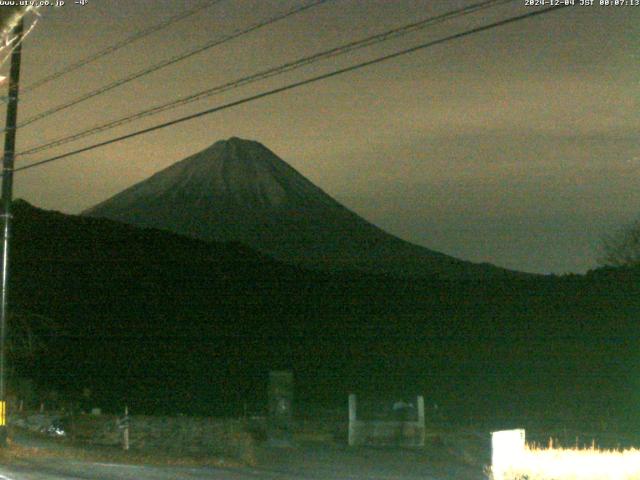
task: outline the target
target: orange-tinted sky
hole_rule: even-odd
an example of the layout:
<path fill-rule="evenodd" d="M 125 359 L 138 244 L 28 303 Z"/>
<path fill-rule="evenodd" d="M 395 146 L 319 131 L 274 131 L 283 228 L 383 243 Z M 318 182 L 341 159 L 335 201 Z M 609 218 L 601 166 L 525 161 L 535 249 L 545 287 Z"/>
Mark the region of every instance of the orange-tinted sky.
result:
<path fill-rule="evenodd" d="M 581 272 L 596 265 L 596 247 L 603 234 L 640 216 L 640 43 L 640 7 L 573 7 L 489 31 L 111 146 L 17 174 L 15 193 L 40 207 L 77 213 L 220 139 L 235 136 L 258 140 L 342 203 L 379 226 L 403 238 L 464 259 L 489 262 L 514 269 L 539 272 Z M 194 57 L 18 131 L 18 150 L 333 46 L 474 2 L 430 0 L 336 0 Z M 304 2 L 300 0 L 222 0 L 218 5 L 21 98 L 19 116 L 22 120 L 139 69 Z M 26 41 L 23 54 L 24 85 L 199 2 L 171 0 L 90 0 L 83 8 L 69 0 L 64 8 L 43 8 L 40 22 Z M 511 15 L 530 11 L 523 0 L 475 16 L 436 26 L 432 29 L 212 98 L 30 158 L 18 159 L 20 165 L 244 96 Z"/>

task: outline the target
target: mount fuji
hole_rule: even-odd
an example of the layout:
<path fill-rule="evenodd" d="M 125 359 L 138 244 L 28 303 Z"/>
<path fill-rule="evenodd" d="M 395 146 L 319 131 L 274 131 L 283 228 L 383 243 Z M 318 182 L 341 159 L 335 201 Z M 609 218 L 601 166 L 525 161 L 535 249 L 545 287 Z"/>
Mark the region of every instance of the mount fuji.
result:
<path fill-rule="evenodd" d="M 204 150 L 176 163 L 86 211 L 82 215 L 106 218 L 138 226 L 161 229 L 200 239 L 228 242 L 239 242 L 279 260 L 308 268 L 335 271 L 359 271 L 410 277 L 437 276 L 449 278 L 480 278 L 508 275 L 514 273 L 488 264 L 477 264 L 460 260 L 403 240 L 384 231 L 343 206 L 260 143 L 234 137 L 216 143 Z"/>

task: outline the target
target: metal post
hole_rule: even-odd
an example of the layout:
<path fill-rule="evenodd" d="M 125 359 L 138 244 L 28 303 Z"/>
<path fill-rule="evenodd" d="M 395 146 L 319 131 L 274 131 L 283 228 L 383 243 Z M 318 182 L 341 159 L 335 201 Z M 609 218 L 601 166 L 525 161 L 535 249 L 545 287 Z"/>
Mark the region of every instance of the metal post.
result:
<path fill-rule="evenodd" d="M 348 401 L 349 414 L 348 437 L 348 446 L 354 446 L 356 442 L 356 432 L 357 410 L 357 398 L 355 394 L 349 394 Z"/>
<path fill-rule="evenodd" d="M 21 53 L 21 47 L 23 32 L 23 22 L 21 19 L 14 28 L 11 35 L 16 37 L 16 46 L 12 53 L 9 86 L 9 95 L 7 109 L 5 129 L 5 140 L 3 162 L 2 195 L 1 200 L 3 227 L 1 277 L 0 300 L 0 410 L 2 414 L 0 418 L 0 446 L 7 446 L 6 408 L 6 341 L 7 307 L 9 271 L 9 244 L 11 229 L 11 211 L 16 133 Z"/>
<path fill-rule="evenodd" d="M 268 430 L 269 444 L 273 446 L 277 446 L 286 447 L 291 446 L 293 433 L 293 398 L 294 380 L 293 373 L 289 371 L 270 371 L 269 376 L 268 394 L 269 408 Z"/>
<path fill-rule="evenodd" d="M 128 408 L 129 407 L 125 406 L 125 415 L 124 419 L 125 423 L 123 433 L 123 450 L 128 451 L 130 447 L 129 443 L 130 443 L 129 431 L 129 427 L 130 425 Z"/>
<path fill-rule="evenodd" d="M 425 422 L 425 413 L 424 398 L 422 395 L 418 395 L 420 396 L 417 396 L 417 407 L 418 423 L 420 423 L 424 428 Z"/>
<path fill-rule="evenodd" d="M 420 394 L 417 398 L 417 425 L 418 437 L 416 441 L 416 446 L 424 447 L 426 438 L 425 413 L 424 397 Z"/>

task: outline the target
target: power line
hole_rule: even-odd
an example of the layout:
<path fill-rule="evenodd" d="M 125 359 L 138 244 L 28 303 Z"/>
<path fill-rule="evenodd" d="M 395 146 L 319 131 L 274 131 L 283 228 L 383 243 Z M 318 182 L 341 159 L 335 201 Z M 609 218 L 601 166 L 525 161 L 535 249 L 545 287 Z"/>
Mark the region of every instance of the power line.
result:
<path fill-rule="evenodd" d="M 393 39 L 457 17 L 466 15 L 502 4 L 511 3 L 516 0 L 485 0 L 485 1 L 393 29 L 324 51 L 226 83 L 205 90 L 158 106 L 99 125 L 95 126 L 74 134 L 58 138 L 18 153 L 18 156 L 32 155 L 68 143 L 150 116 L 169 110 L 252 83 L 286 73 L 325 59 L 341 55 Z"/>
<path fill-rule="evenodd" d="M 204 116 L 283 92 L 373 65 L 408 54 L 457 39 L 529 18 L 541 15 L 567 7 L 569 5 L 560 5 L 545 8 L 499 21 L 425 43 L 367 61 L 280 87 L 234 101 L 193 114 L 185 116 L 147 128 L 59 155 L 17 168 L 13 171 L 26 170 L 115 143 Z"/>
<path fill-rule="evenodd" d="M 135 33 L 128 37 L 94 54 L 69 65 L 43 78 L 34 82 L 23 89 L 21 93 L 27 93 L 32 91 L 71 72 L 83 67 L 124 47 L 134 42 L 172 25 L 180 21 L 204 10 L 224 0 L 209 0 L 198 6 L 173 16 L 162 22 Z"/>
<path fill-rule="evenodd" d="M 20 123 L 17 128 L 23 127 L 56 113 L 74 106 L 85 101 L 105 93 L 115 88 L 186 59 L 212 48 L 289 17 L 332 0 L 315 0 L 312 3 L 295 8 L 284 13 L 254 24 L 247 28 L 235 32 L 231 34 L 207 43 L 185 53 L 178 55 L 125 77 L 92 91 L 66 103 L 54 107 L 39 114 L 35 115 Z"/>

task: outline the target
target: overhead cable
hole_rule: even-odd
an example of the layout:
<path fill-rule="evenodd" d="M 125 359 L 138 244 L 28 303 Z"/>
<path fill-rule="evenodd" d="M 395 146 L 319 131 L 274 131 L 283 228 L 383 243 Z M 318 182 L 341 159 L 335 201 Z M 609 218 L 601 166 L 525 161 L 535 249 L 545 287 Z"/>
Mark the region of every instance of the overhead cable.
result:
<path fill-rule="evenodd" d="M 498 21 L 405 49 L 327 73 L 289 84 L 205 110 L 127 134 L 39 161 L 15 169 L 16 172 L 33 168 L 122 141 L 208 115 L 303 86 L 387 61 L 405 55 L 428 48 L 498 27 L 562 9 L 568 6 L 564 5 L 548 7 Z"/>
<path fill-rule="evenodd" d="M 323 60 L 341 55 L 373 45 L 391 40 L 442 22 L 502 4 L 512 3 L 516 0 L 486 0 L 481 2 L 399 27 L 308 56 L 237 79 L 151 108 L 98 125 L 89 128 L 77 133 L 58 138 L 20 152 L 16 155 L 21 156 L 32 155 L 53 148 L 148 117 L 231 90 L 238 88 L 242 86 L 289 72 Z"/>
<path fill-rule="evenodd" d="M 209 0 L 193 8 L 175 15 L 162 22 L 143 30 L 137 32 L 107 47 L 100 51 L 67 66 L 51 74 L 36 81 L 22 89 L 21 94 L 28 93 L 48 83 L 98 60 L 123 48 L 139 40 L 156 32 L 164 29 L 184 19 L 194 15 L 224 0 Z"/>
<path fill-rule="evenodd" d="M 62 111 L 110 91 L 118 87 L 186 59 L 200 53 L 249 33 L 287 18 L 296 14 L 332 0 L 314 0 L 313 2 L 293 9 L 263 21 L 254 24 L 247 28 L 233 32 L 233 33 L 213 40 L 186 52 L 163 61 L 105 85 L 74 99 L 62 104 L 58 105 L 31 117 L 18 124 L 18 128 L 23 127 Z"/>

